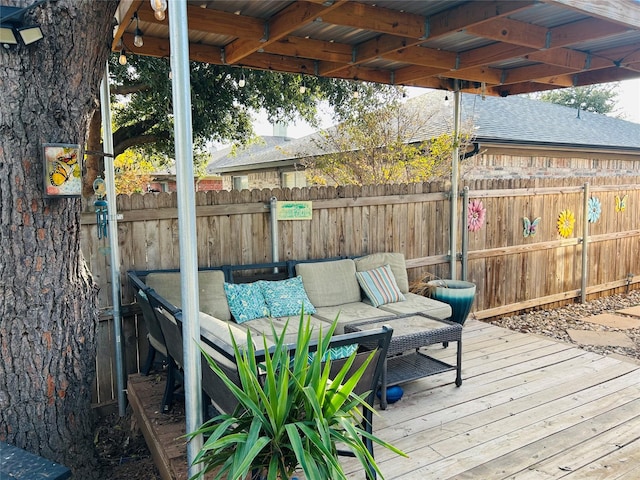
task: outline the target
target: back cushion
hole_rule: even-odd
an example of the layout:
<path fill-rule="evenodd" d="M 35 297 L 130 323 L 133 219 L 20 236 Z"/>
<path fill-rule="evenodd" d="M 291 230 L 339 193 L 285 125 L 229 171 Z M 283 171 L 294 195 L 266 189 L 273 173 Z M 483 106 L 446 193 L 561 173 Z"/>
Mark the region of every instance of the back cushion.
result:
<path fill-rule="evenodd" d="M 206 270 L 198 272 L 200 311 L 208 314 L 222 320 L 230 320 L 231 317 L 224 288 L 224 273 L 220 270 Z M 177 307 L 181 307 L 181 285 L 180 272 L 154 272 L 147 275 L 145 283 L 163 297 Z"/>
<path fill-rule="evenodd" d="M 355 275 L 356 270 L 355 263 L 352 259 L 340 260 L 323 262 L 303 263 L 296 264 L 296 273 L 302 277 L 304 288 L 311 303 L 316 307 L 332 306 L 361 301 L 360 287 Z"/>
<path fill-rule="evenodd" d="M 393 274 L 397 285 L 399 289 L 402 293 L 409 293 L 409 285 L 408 276 L 406 268 L 405 258 L 403 253 L 376 253 L 360 257 L 355 259 L 356 269 L 359 272 L 368 271 L 388 264 L 391 268 Z"/>

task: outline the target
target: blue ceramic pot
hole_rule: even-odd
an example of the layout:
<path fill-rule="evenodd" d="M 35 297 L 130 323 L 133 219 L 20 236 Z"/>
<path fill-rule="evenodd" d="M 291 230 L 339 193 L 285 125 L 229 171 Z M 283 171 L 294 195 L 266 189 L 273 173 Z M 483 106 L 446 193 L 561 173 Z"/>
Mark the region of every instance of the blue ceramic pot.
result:
<path fill-rule="evenodd" d="M 452 315 L 451 320 L 462 325 L 464 324 L 470 311 L 475 295 L 476 289 L 476 285 L 470 282 L 459 280 L 449 280 L 433 280 L 428 282 L 428 285 L 436 287 L 431 290 L 431 298 L 449 304 L 452 309 Z"/>

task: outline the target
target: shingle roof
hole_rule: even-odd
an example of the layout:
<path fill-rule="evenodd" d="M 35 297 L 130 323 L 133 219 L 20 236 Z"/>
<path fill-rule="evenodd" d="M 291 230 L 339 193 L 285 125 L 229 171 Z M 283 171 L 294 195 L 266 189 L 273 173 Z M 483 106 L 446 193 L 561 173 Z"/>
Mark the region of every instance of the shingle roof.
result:
<path fill-rule="evenodd" d="M 473 127 L 475 138 L 479 141 L 525 145 L 572 147 L 591 149 L 636 150 L 640 155 L 640 124 L 600 114 L 592 113 L 521 96 L 499 97 L 488 96 L 483 99 L 480 95 L 461 94 L 461 123 L 468 128 Z M 250 146 L 233 157 L 221 151 L 207 167 L 207 173 L 221 173 L 252 168 L 262 168 L 283 162 L 290 164 L 302 155 L 321 154 L 313 140 L 320 135 L 316 133 L 299 139 L 286 139 L 282 137 L 263 137 L 265 144 Z M 417 108 L 429 113 L 429 121 L 422 138 L 412 139 L 419 141 L 453 130 L 453 101 L 445 102 L 445 92 L 433 91 L 406 101 L 407 108 Z M 449 99 L 452 100 L 452 94 L 448 92 Z"/>

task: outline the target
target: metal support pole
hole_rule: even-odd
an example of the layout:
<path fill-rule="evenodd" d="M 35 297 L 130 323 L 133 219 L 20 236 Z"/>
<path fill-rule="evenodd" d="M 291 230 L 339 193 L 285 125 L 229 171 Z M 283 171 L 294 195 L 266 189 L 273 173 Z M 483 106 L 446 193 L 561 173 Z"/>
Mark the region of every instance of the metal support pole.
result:
<path fill-rule="evenodd" d="M 126 416 L 126 403 L 124 373 L 124 353 L 122 337 L 121 300 L 120 261 L 118 238 L 117 211 L 115 185 L 114 161 L 113 154 L 114 150 L 111 123 L 111 113 L 109 87 L 109 71 L 107 62 L 100 90 L 101 108 L 101 117 L 103 133 L 103 142 L 105 177 L 107 192 L 108 237 L 111 261 L 112 308 L 114 323 L 115 351 L 116 363 L 116 382 L 119 411 L 121 417 Z"/>
<path fill-rule="evenodd" d="M 185 394 L 186 428 L 187 433 L 195 431 L 202 423 L 201 366 L 199 346 L 200 334 L 198 283 L 197 238 L 196 227 L 192 129 L 189 60 L 188 27 L 186 2 L 182 1 L 168 1 L 172 81 L 172 89 L 175 141 L 175 154 L 177 182 L 182 311 L 183 315 L 184 386 Z M 191 478 L 202 470 L 201 465 L 192 465 L 195 457 L 202 447 L 203 439 L 201 435 L 189 438 L 187 445 L 188 476 Z"/>
<path fill-rule="evenodd" d="M 458 214 L 458 191 L 459 169 L 459 141 L 460 119 L 460 101 L 461 97 L 460 93 L 458 80 L 456 78 L 454 85 L 454 129 L 453 133 L 454 139 L 454 146 L 452 154 L 452 166 L 451 179 L 450 212 L 450 278 L 454 280 L 457 279 L 457 258 Z"/>
<path fill-rule="evenodd" d="M 581 303 L 586 303 L 587 294 L 586 293 L 588 281 L 588 254 L 589 232 L 589 223 L 588 216 L 589 206 L 588 204 L 590 192 L 589 183 L 585 183 L 584 186 L 583 213 L 583 227 L 582 250 L 582 259 L 581 282 Z"/>
<path fill-rule="evenodd" d="M 277 219 L 277 198 L 274 196 L 270 198 L 270 224 L 271 228 L 272 248 L 272 262 L 279 262 L 279 251 L 278 247 L 279 243 Z M 278 273 L 278 269 L 276 266 L 274 269 L 274 273 Z"/>
<path fill-rule="evenodd" d="M 469 189 L 466 185 L 463 190 L 463 208 L 462 217 L 463 221 L 462 232 L 462 244 L 461 267 L 461 274 L 462 280 L 467 281 L 468 269 L 468 250 L 469 234 L 468 227 L 465 223 L 465 221 L 468 217 Z"/>

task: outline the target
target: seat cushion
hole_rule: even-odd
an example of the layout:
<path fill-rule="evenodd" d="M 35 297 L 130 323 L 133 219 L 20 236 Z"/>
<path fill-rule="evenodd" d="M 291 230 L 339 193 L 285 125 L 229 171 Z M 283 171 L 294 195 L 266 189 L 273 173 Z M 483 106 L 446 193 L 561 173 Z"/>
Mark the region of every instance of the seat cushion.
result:
<path fill-rule="evenodd" d="M 224 321 L 207 314 L 203 312 L 199 312 L 200 329 L 203 336 L 223 342 L 230 346 L 233 346 L 232 336 L 239 345 L 246 344 L 246 330 L 230 321 Z"/>
<path fill-rule="evenodd" d="M 320 307 L 332 306 L 355 302 L 359 302 L 361 298 L 360 287 L 355 275 L 356 270 L 355 263 L 352 259 L 339 260 L 322 262 L 298 263 L 296 267 L 296 273 L 301 276 L 304 287 L 309 299 L 316 309 Z"/>
<path fill-rule="evenodd" d="M 357 258 L 355 259 L 356 271 L 365 271 L 386 265 L 389 265 L 394 275 L 395 280 L 400 290 L 403 294 L 409 292 L 409 284 L 404 253 L 385 252 L 381 253 L 376 253 Z"/>
<path fill-rule="evenodd" d="M 450 305 L 430 298 L 411 293 L 404 293 L 405 299 L 404 301 L 382 305 L 378 308 L 391 314 L 400 315 L 414 313 L 421 313 L 437 319 L 447 319 L 451 317 L 452 311 Z"/>
<path fill-rule="evenodd" d="M 370 319 L 385 318 L 393 316 L 393 314 L 364 302 L 354 302 L 335 306 L 321 307 L 317 307 L 316 312 L 312 317 L 328 322 L 333 322 L 337 317 L 338 323 L 335 334 L 341 334 L 345 333 L 344 326 L 349 323 L 355 323 Z"/>
<path fill-rule="evenodd" d="M 263 348 L 263 343 L 262 334 L 267 341 L 267 346 L 274 345 L 273 329 L 279 336 L 287 325 L 285 339 L 285 343 L 290 344 L 294 344 L 297 342 L 299 325 L 299 318 L 279 317 L 270 317 L 257 319 L 247 322 L 242 326 L 249 328 L 251 331 L 254 343 L 257 348 Z M 327 322 L 312 316 L 310 320 L 310 324 L 313 331 L 311 337 L 315 339 L 319 338 L 320 331 L 325 332 L 331 327 Z"/>

